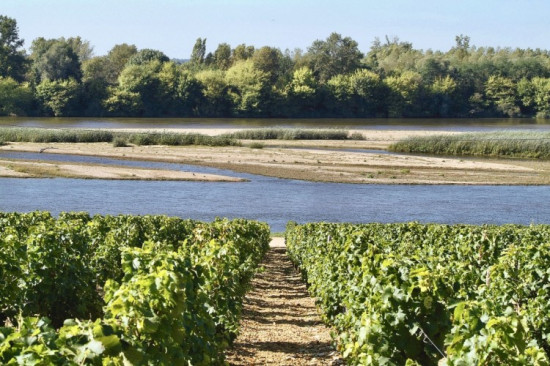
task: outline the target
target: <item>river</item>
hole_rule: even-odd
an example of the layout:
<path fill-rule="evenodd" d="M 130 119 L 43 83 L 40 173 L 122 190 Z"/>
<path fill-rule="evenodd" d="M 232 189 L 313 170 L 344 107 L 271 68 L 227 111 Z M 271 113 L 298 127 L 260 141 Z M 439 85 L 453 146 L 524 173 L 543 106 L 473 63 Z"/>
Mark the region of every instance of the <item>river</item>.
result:
<path fill-rule="evenodd" d="M 411 221 L 444 223 L 493 224 L 515 223 L 519 224 L 550 223 L 550 187 L 542 186 L 368 185 L 310 182 L 266 177 L 209 168 L 166 163 L 140 162 L 101 158 L 62 156 L 51 154 L 15 154 L 7 157 L 14 158 L 54 160 L 126 165 L 192 171 L 242 177 L 250 181 L 245 183 L 230 183 L 81 180 L 57 178 L 51 179 L 28 179 L 6 178 L 0 179 L 0 210 L 26 212 L 36 210 L 46 210 L 56 214 L 63 211 L 86 211 L 92 214 L 161 214 L 210 221 L 216 217 L 243 217 L 267 222 L 273 231 L 281 232 L 289 220 L 300 222 L 320 221 L 341 222 L 402 222 Z M 168 120 L 156 121 L 130 120 L 32 119 L 0 119 L 0 126 L 12 125 L 42 127 L 93 128 L 99 127 L 130 128 L 137 126 L 151 128 L 162 122 L 164 128 L 182 127 L 182 121 Z M 507 125 L 500 122 L 482 120 L 484 122 L 449 125 L 447 129 L 469 130 L 508 129 L 525 129 L 550 130 L 550 124 L 525 123 L 533 120 Z M 246 120 L 215 120 L 210 122 L 198 123 L 201 127 L 232 128 L 251 126 Z M 335 125 L 342 128 L 376 129 L 380 121 L 339 120 Z M 392 129 L 402 127 L 420 129 L 444 128 L 430 119 L 426 124 L 393 124 Z M 293 127 L 312 127 L 314 121 L 293 121 Z M 282 126 L 271 120 L 259 120 L 263 127 Z M 315 123 L 315 127 L 327 127 L 321 124 L 323 120 Z"/>
<path fill-rule="evenodd" d="M 85 211 L 95 214 L 163 214 L 210 221 L 217 216 L 230 218 L 243 217 L 267 222 L 275 232 L 283 231 L 287 221 L 307 222 L 314 221 L 347 222 L 403 222 L 410 221 L 448 223 L 495 224 L 515 223 L 519 224 L 550 223 L 550 188 L 543 186 L 489 186 L 367 185 L 311 182 L 275 178 L 239 173 L 217 169 L 168 163 L 140 162 L 111 159 L 41 154 L 44 160 L 52 160 L 127 165 L 229 175 L 249 179 L 247 183 L 174 182 L 87 180 L 55 178 L 51 179 L 22 179 L 8 178 L 0 179 L 0 211 L 19 211 L 48 210 L 55 214 L 64 211 Z M 0 154 L 0 156 L 30 159 L 40 154 Z"/>

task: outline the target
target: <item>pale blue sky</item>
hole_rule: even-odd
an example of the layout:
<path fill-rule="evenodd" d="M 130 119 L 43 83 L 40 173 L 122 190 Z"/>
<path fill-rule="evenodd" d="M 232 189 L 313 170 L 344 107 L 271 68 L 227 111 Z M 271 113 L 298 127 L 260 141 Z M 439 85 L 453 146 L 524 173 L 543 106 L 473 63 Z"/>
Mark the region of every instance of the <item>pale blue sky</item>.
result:
<path fill-rule="evenodd" d="M 213 51 L 219 43 L 225 42 L 234 47 L 241 43 L 258 47 L 266 45 L 286 49 L 301 48 L 305 51 L 315 39 L 325 39 L 333 31 L 358 41 L 360 50 L 366 53 L 375 37 L 396 36 L 401 40 L 411 42 L 415 48 L 446 51 L 453 46 L 455 36 L 461 34 L 470 36 L 472 45 L 481 46 L 535 48 L 550 49 L 550 0 L 378 0 L 145 0 L 0 0 L 0 14 L 15 18 L 18 23 L 20 37 L 24 39 L 26 49 L 36 37 L 52 38 L 80 36 L 94 47 L 95 55 L 105 55 L 114 45 L 122 43 L 134 44 L 139 48 L 151 48 L 161 50 L 172 58 L 188 58 L 197 37 L 207 37 L 207 51 Z"/>

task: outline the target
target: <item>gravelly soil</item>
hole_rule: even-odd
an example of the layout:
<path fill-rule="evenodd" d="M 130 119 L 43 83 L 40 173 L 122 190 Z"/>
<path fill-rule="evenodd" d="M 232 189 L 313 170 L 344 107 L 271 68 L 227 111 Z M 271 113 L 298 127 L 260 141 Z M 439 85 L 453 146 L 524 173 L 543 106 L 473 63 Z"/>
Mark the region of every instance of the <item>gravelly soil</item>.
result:
<path fill-rule="evenodd" d="M 309 295 L 304 284 L 286 254 L 284 247 L 272 247 L 266 256 L 263 264 L 265 271 L 258 273 L 252 281 L 252 290 L 246 295 L 241 323 L 241 333 L 227 354 L 227 360 L 230 365 L 342 365 L 343 363 L 333 347 L 329 329 L 321 322 L 313 300 Z"/>

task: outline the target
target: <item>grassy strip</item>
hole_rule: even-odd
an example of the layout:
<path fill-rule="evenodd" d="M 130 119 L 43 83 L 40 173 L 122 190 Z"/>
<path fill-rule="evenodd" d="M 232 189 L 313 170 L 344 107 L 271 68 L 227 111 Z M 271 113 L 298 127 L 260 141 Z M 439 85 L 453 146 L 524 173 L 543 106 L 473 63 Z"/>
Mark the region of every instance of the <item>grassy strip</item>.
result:
<path fill-rule="evenodd" d="M 111 142 L 118 146 L 124 146 L 128 143 L 139 145 L 162 145 L 179 146 L 194 145 L 217 146 L 232 146 L 239 145 L 237 140 L 228 136 L 210 136 L 198 134 L 164 133 L 149 133 L 117 132 L 98 130 L 56 129 L 20 128 L 0 128 L 0 141 L 9 142 L 63 143 L 82 143 Z"/>
<path fill-rule="evenodd" d="M 531 132 L 507 131 L 505 132 L 473 133 L 454 135 L 448 135 L 417 137 L 413 137 L 400 141 L 389 146 L 387 150 L 398 152 L 458 156 L 475 156 L 498 157 L 525 158 L 550 159 L 550 132 Z"/>
<path fill-rule="evenodd" d="M 123 139 L 127 138 L 128 142 L 137 145 L 158 145 L 181 146 L 195 145 L 210 146 L 240 146 L 240 143 L 234 138 L 226 136 L 211 136 L 199 134 L 164 133 L 117 133 L 116 136 Z"/>
<path fill-rule="evenodd" d="M 359 140 L 364 140 L 364 136 L 359 133 L 350 134 L 348 131 L 343 130 L 321 129 L 298 129 L 290 128 L 286 129 L 280 128 L 267 128 L 263 129 L 251 129 L 239 131 L 224 135 L 235 139 L 258 140 L 346 140 L 350 139 Z"/>
<path fill-rule="evenodd" d="M 92 130 L 47 129 L 29 128 L 2 128 L 0 131 L 0 139 L 6 142 L 33 142 L 42 143 L 65 142 L 71 143 L 84 142 L 112 142 L 114 134 L 110 131 Z"/>

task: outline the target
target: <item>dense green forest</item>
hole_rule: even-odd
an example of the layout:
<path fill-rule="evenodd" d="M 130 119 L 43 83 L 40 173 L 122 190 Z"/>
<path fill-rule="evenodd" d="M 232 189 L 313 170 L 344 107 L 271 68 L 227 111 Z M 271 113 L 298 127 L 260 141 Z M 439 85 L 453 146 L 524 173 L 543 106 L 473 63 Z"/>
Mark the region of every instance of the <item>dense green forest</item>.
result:
<path fill-rule="evenodd" d="M 171 60 L 160 51 L 123 44 L 115 45 L 105 56 L 93 56 L 93 46 L 79 37 L 52 39 L 37 38 L 33 40 L 28 53 L 23 49 L 23 40 L 19 38 L 16 19 L 0 15 L 0 115 L 66 116 L 199 117 L 533 117 L 550 118 L 550 50 L 473 47 L 468 36 L 456 36 L 456 44 L 448 52 L 415 49 L 412 44 L 396 39 L 374 40 L 367 53 L 360 52 L 357 41 L 333 32 L 326 40 L 315 40 L 307 50 L 284 51 L 268 46 L 257 48 L 243 44 L 233 47 L 225 43 L 219 44 L 213 53 L 206 53 L 206 39 L 198 38 L 188 61 Z"/>

